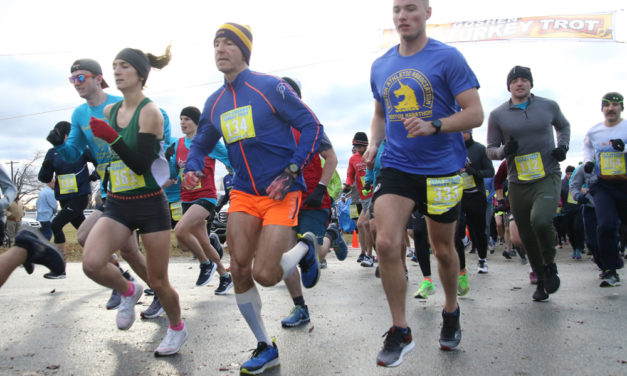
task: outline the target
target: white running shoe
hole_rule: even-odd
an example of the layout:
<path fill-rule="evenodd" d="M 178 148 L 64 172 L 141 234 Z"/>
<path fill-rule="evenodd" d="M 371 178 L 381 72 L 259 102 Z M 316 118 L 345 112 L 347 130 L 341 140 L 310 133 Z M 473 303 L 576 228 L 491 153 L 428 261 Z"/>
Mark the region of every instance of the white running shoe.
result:
<path fill-rule="evenodd" d="M 169 327 L 167 330 L 166 336 L 159 346 L 154 352 L 155 356 L 167 356 L 176 354 L 187 339 L 188 335 L 185 325 L 182 330 L 178 331 L 173 330 Z"/>
<path fill-rule="evenodd" d="M 130 328 L 133 324 L 135 320 L 135 306 L 141 297 L 143 293 L 143 287 L 139 282 L 133 281 L 135 291 L 133 295 L 129 297 L 121 297 L 121 302 L 118 309 L 116 320 L 117 325 L 120 330 L 126 330 Z"/>
<path fill-rule="evenodd" d="M 479 259 L 478 264 L 478 273 L 483 274 L 488 273 L 488 264 L 486 259 Z"/>

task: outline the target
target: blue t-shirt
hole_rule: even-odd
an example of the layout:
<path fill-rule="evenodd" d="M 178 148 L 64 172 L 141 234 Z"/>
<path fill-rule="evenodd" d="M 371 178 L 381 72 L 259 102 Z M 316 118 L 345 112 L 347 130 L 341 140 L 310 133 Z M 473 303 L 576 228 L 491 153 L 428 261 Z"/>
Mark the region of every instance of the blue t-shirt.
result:
<path fill-rule="evenodd" d="M 382 167 L 391 167 L 410 174 L 429 175 L 442 175 L 455 172 L 465 166 L 466 150 L 461 132 L 445 133 L 423 137 L 407 137 L 408 133 L 402 123 L 401 118 L 418 117 L 426 121 L 447 117 L 460 110 L 455 98 L 458 94 L 473 88 L 479 88 L 478 80 L 461 53 L 455 48 L 430 38 L 425 47 L 419 52 L 411 56 L 402 56 L 398 54 L 398 45 L 392 48 L 374 62 L 371 69 L 371 87 L 375 100 L 381 103 L 385 114 L 387 145 L 381 159 Z"/>

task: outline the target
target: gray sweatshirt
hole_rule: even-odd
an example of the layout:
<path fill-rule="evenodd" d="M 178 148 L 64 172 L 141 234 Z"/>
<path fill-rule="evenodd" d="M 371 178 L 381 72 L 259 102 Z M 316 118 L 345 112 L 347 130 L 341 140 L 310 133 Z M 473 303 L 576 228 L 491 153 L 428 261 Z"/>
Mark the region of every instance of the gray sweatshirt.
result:
<path fill-rule="evenodd" d="M 555 128 L 558 140 L 558 145 L 569 146 L 570 134 L 570 125 L 555 101 L 531 94 L 526 110 L 514 106 L 510 99 L 491 112 L 488 120 L 487 151 L 488 157 L 493 160 L 501 160 L 505 158 L 504 145 L 513 137 L 518 143 L 518 150 L 511 156 L 507 157 L 508 173 L 508 179 L 510 183 L 532 183 L 551 174 L 560 174 L 559 162 L 550 154 L 556 146 L 552 128 Z"/>
<path fill-rule="evenodd" d="M 597 176 L 593 173 L 587 174 L 584 170 L 583 165 L 580 165 L 573 173 L 569 182 L 569 191 L 570 195 L 573 199 L 577 200 L 578 196 L 583 194 L 581 190 L 585 184 L 589 189 L 590 184 L 594 183 L 597 179 Z M 594 207 L 593 198 L 591 194 L 588 192 L 584 194 L 590 201 L 584 205 L 591 207 Z"/>
<path fill-rule="evenodd" d="M 17 191 L 10 177 L 2 165 L 0 165 L 0 187 L 2 190 L 2 197 L 0 200 L 0 210 L 1 212 L 0 217 L 4 216 L 4 210 L 13 202 L 17 195 Z"/>

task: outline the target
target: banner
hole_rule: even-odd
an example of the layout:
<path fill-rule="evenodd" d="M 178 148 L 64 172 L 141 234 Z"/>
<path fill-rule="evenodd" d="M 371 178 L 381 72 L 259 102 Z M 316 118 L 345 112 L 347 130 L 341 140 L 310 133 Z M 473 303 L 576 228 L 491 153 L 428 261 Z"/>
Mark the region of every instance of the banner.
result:
<path fill-rule="evenodd" d="M 604 41 L 616 41 L 615 30 L 614 12 L 605 13 L 578 15 L 566 15 L 493 19 L 474 21 L 466 21 L 443 24 L 427 24 L 427 30 L 428 36 L 446 43 L 527 39 L 590 39 Z M 383 41 L 384 47 L 390 47 L 399 42 L 394 29 L 385 29 L 383 33 Z"/>

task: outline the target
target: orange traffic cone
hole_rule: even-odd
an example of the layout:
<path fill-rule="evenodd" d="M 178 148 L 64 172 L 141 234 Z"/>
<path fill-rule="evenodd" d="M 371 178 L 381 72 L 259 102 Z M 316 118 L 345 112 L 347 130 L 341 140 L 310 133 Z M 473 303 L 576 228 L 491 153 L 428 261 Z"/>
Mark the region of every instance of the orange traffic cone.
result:
<path fill-rule="evenodd" d="M 355 248 L 359 248 L 358 234 L 357 234 L 356 230 L 353 231 L 352 240 L 352 247 Z"/>

